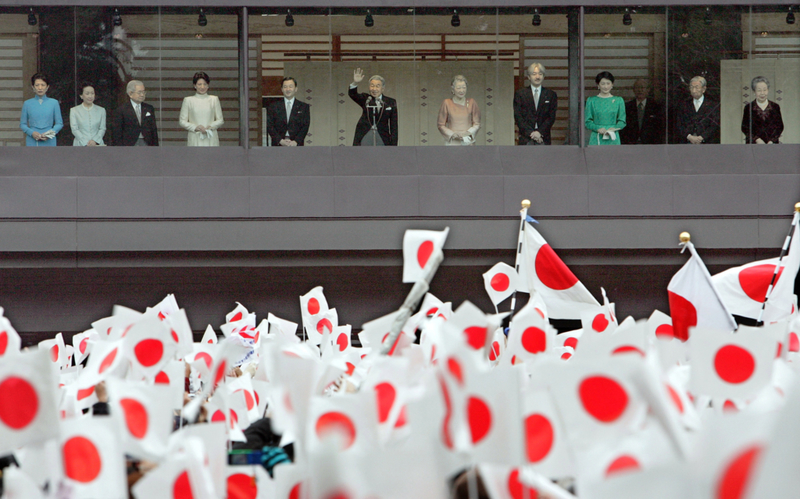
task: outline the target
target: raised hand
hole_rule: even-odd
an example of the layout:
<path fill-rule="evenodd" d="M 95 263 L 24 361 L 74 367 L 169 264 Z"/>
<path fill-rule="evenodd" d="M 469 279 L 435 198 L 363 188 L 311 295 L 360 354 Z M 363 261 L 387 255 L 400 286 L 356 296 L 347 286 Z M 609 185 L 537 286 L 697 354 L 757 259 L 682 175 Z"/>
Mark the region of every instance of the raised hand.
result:
<path fill-rule="evenodd" d="M 358 84 L 359 83 L 363 80 L 364 76 L 363 70 L 360 68 L 358 68 L 354 71 L 353 78 L 354 83 Z"/>

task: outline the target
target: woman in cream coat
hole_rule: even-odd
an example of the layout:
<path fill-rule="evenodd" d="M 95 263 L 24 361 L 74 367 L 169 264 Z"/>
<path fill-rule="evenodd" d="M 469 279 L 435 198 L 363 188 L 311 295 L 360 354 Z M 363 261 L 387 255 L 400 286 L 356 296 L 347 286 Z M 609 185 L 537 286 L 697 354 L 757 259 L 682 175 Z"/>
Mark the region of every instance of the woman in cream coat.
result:
<path fill-rule="evenodd" d="M 194 87 L 197 93 L 193 96 L 184 98 L 181 109 L 179 121 L 180 125 L 189 132 L 187 142 L 187 146 L 219 146 L 218 128 L 224 123 L 221 107 L 218 97 L 208 94 L 210 79 L 205 72 L 196 72 L 193 78 Z"/>

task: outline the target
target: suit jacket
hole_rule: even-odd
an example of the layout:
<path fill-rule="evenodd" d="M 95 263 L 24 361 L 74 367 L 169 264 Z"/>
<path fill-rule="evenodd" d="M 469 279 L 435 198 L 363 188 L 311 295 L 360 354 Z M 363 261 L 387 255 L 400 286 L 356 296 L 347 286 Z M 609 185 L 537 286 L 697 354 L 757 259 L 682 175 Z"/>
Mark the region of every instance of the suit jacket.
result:
<path fill-rule="evenodd" d="M 532 91 L 530 87 L 523 87 L 515 93 L 513 104 L 515 122 L 519 130 L 519 145 L 525 145 L 532 140 L 529 136 L 534 130 L 538 130 L 542 136 L 544 144 L 551 145 L 551 129 L 556 119 L 558 100 L 556 93 L 549 89 L 542 87 L 539 97 L 539 104 L 538 109 L 535 105 Z"/>
<path fill-rule="evenodd" d="M 627 126 L 620 131 L 621 144 L 665 144 L 665 117 L 664 108 L 661 103 L 650 98 L 647 99 L 644 110 L 644 117 L 641 128 L 639 126 L 637 101 L 635 98 L 625 103 L 627 121 Z"/>
<path fill-rule="evenodd" d="M 146 103 L 141 103 L 141 126 L 139 123 L 135 111 L 129 99 L 115 111 L 113 119 L 112 137 L 114 146 L 135 146 L 140 132 L 148 146 L 158 146 L 159 142 L 154 107 Z"/>
<path fill-rule="evenodd" d="M 677 124 L 678 128 L 677 139 L 679 143 L 689 143 L 687 136 L 690 135 L 702 136 L 705 143 L 720 143 L 720 114 L 719 103 L 707 96 L 704 96 L 704 101 L 699 109 L 695 112 L 693 100 L 691 99 L 681 102 L 678 109 L 677 118 Z"/>
<path fill-rule="evenodd" d="M 305 137 L 308 132 L 310 124 L 310 105 L 301 101 L 295 97 L 288 123 L 286 117 L 285 99 L 282 98 L 268 107 L 267 120 L 267 130 L 272 142 L 272 146 L 280 146 L 280 141 L 284 139 L 288 130 L 289 139 L 295 141 L 298 146 L 303 146 Z"/>
<path fill-rule="evenodd" d="M 398 142 L 398 117 L 397 104 L 395 99 L 383 95 L 381 98 L 383 102 L 383 108 L 378 112 L 377 121 L 377 131 L 386 146 L 397 146 Z M 371 115 L 372 111 L 367 109 L 367 104 L 372 98 L 370 94 L 357 92 L 357 88 L 350 88 L 348 93 L 350 98 L 362 108 L 362 114 L 356 126 L 353 145 L 356 146 L 361 146 L 361 141 L 371 128 Z"/>

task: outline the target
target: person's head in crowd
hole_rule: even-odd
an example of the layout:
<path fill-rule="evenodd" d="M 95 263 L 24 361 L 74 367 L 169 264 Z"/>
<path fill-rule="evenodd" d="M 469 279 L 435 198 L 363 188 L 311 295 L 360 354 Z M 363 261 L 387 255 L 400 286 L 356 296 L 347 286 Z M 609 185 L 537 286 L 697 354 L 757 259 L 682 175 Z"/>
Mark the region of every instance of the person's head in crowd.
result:
<path fill-rule="evenodd" d="M 467 82 L 466 78 L 462 75 L 457 75 L 453 77 L 451 84 L 451 89 L 453 96 L 459 100 L 464 100 L 467 92 Z"/>
<path fill-rule="evenodd" d="M 542 63 L 535 62 L 528 66 L 525 71 L 525 75 L 529 80 L 532 86 L 537 87 L 541 86 L 545 76 L 545 67 Z"/>
<path fill-rule="evenodd" d="M 769 89 L 770 85 L 769 81 L 766 77 L 762 76 L 758 76 L 753 78 L 751 82 L 751 87 L 756 95 L 756 99 L 759 103 L 763 103 L 767 101 L 769 94 Z"/>
<path fill-rule="evenodd" d="M 136 80 L 131 80 L 127 85 L 127 93 L 131 100 L 139 104 L 144 102 L 146 93 L 144 84 L 140 81 Z"/>
<path fill-rule="evenodd" d="M 635 81 L 633 88 L 636 100 L 640 102 L 648 98 L 650 91 L 650 85 L 648 80 L 644 79 L 639 79 Z"/>
<path fill-rule="evenodd" d="M 45 96 L 49 88 L 49 80 L 47 76 L 43 73 L 35 73 L 31 78 L 31 84 L 34 92 L 36 96 L 40 98 Z"/>
<path fill-rule="evenodd" d="M 381 96 L 385 88 L 385 79 L 379 75 L 373 75 L 369 80 L 369 92 L 372 97 L 377 98 Z"/>
<path fill-rule="evenodd" d="M 613 84 L 615 80 L 613 74 L 607 71 L 603 71 L 598 73 L 595 79 L 601 96 L 605 96 L 610 95 L 610 93 L 613 88 Z"/>
<path fill-rule="evenodd" d="M 297 82 L 295 78 L 290 76 L 283 78 L 281 90 L 283 95 L 287 100 L 291 100 L 296 95 L 297 89 Z"/>
<path fill-rule="evenodd" d="M 489 499 L 489 495 L 484 484 L 481 476 L 475 468 L 462 472 L 453 482 L 450 499 Z M 475 494 L 470 493 L 471 487 L 475 487 Z"/>
<path fill-rule="evenodd" d="M 93 103 L 96 97 L 95 91 L 94 87 L 89 83 L 85 82 L 80 84 L 79 89 L 79 96 L 85 106 L 90 107 Z"/>
<path fill-rule="evenodd" d="M 210 79 L 207 73 L 203 72 L 196 72 L 193 77 L 193 85 L 197 93 L 201 95 L 205 95 L 208 91 L 210 83 Z"/>
<path fill-rule="evenodd" d="M 702 97 L 706 90 L 707 83 L 704 77 L 700 76 L 694 76 L 690 81 L 689 87 L 690 93 L 693 99 L 698 99 Z"/>

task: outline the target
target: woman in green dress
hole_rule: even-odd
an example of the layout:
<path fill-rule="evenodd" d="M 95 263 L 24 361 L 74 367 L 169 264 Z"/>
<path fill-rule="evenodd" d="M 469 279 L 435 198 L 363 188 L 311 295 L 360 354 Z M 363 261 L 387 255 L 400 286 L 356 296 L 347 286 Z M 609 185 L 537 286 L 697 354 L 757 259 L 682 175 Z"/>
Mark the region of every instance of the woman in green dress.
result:
<path fill-rule="evenodd" d="M 624 99 L 611 94 L 615 77 L 609 71 L 603 71 L 596 76 L 599 92 L 598 96 L 592 96 L 587 99 L 585 110 L 585 127 L 591 131 L 588 145 L 620 145 L 619 131 L 626 126 L 626 116 Z"/>

